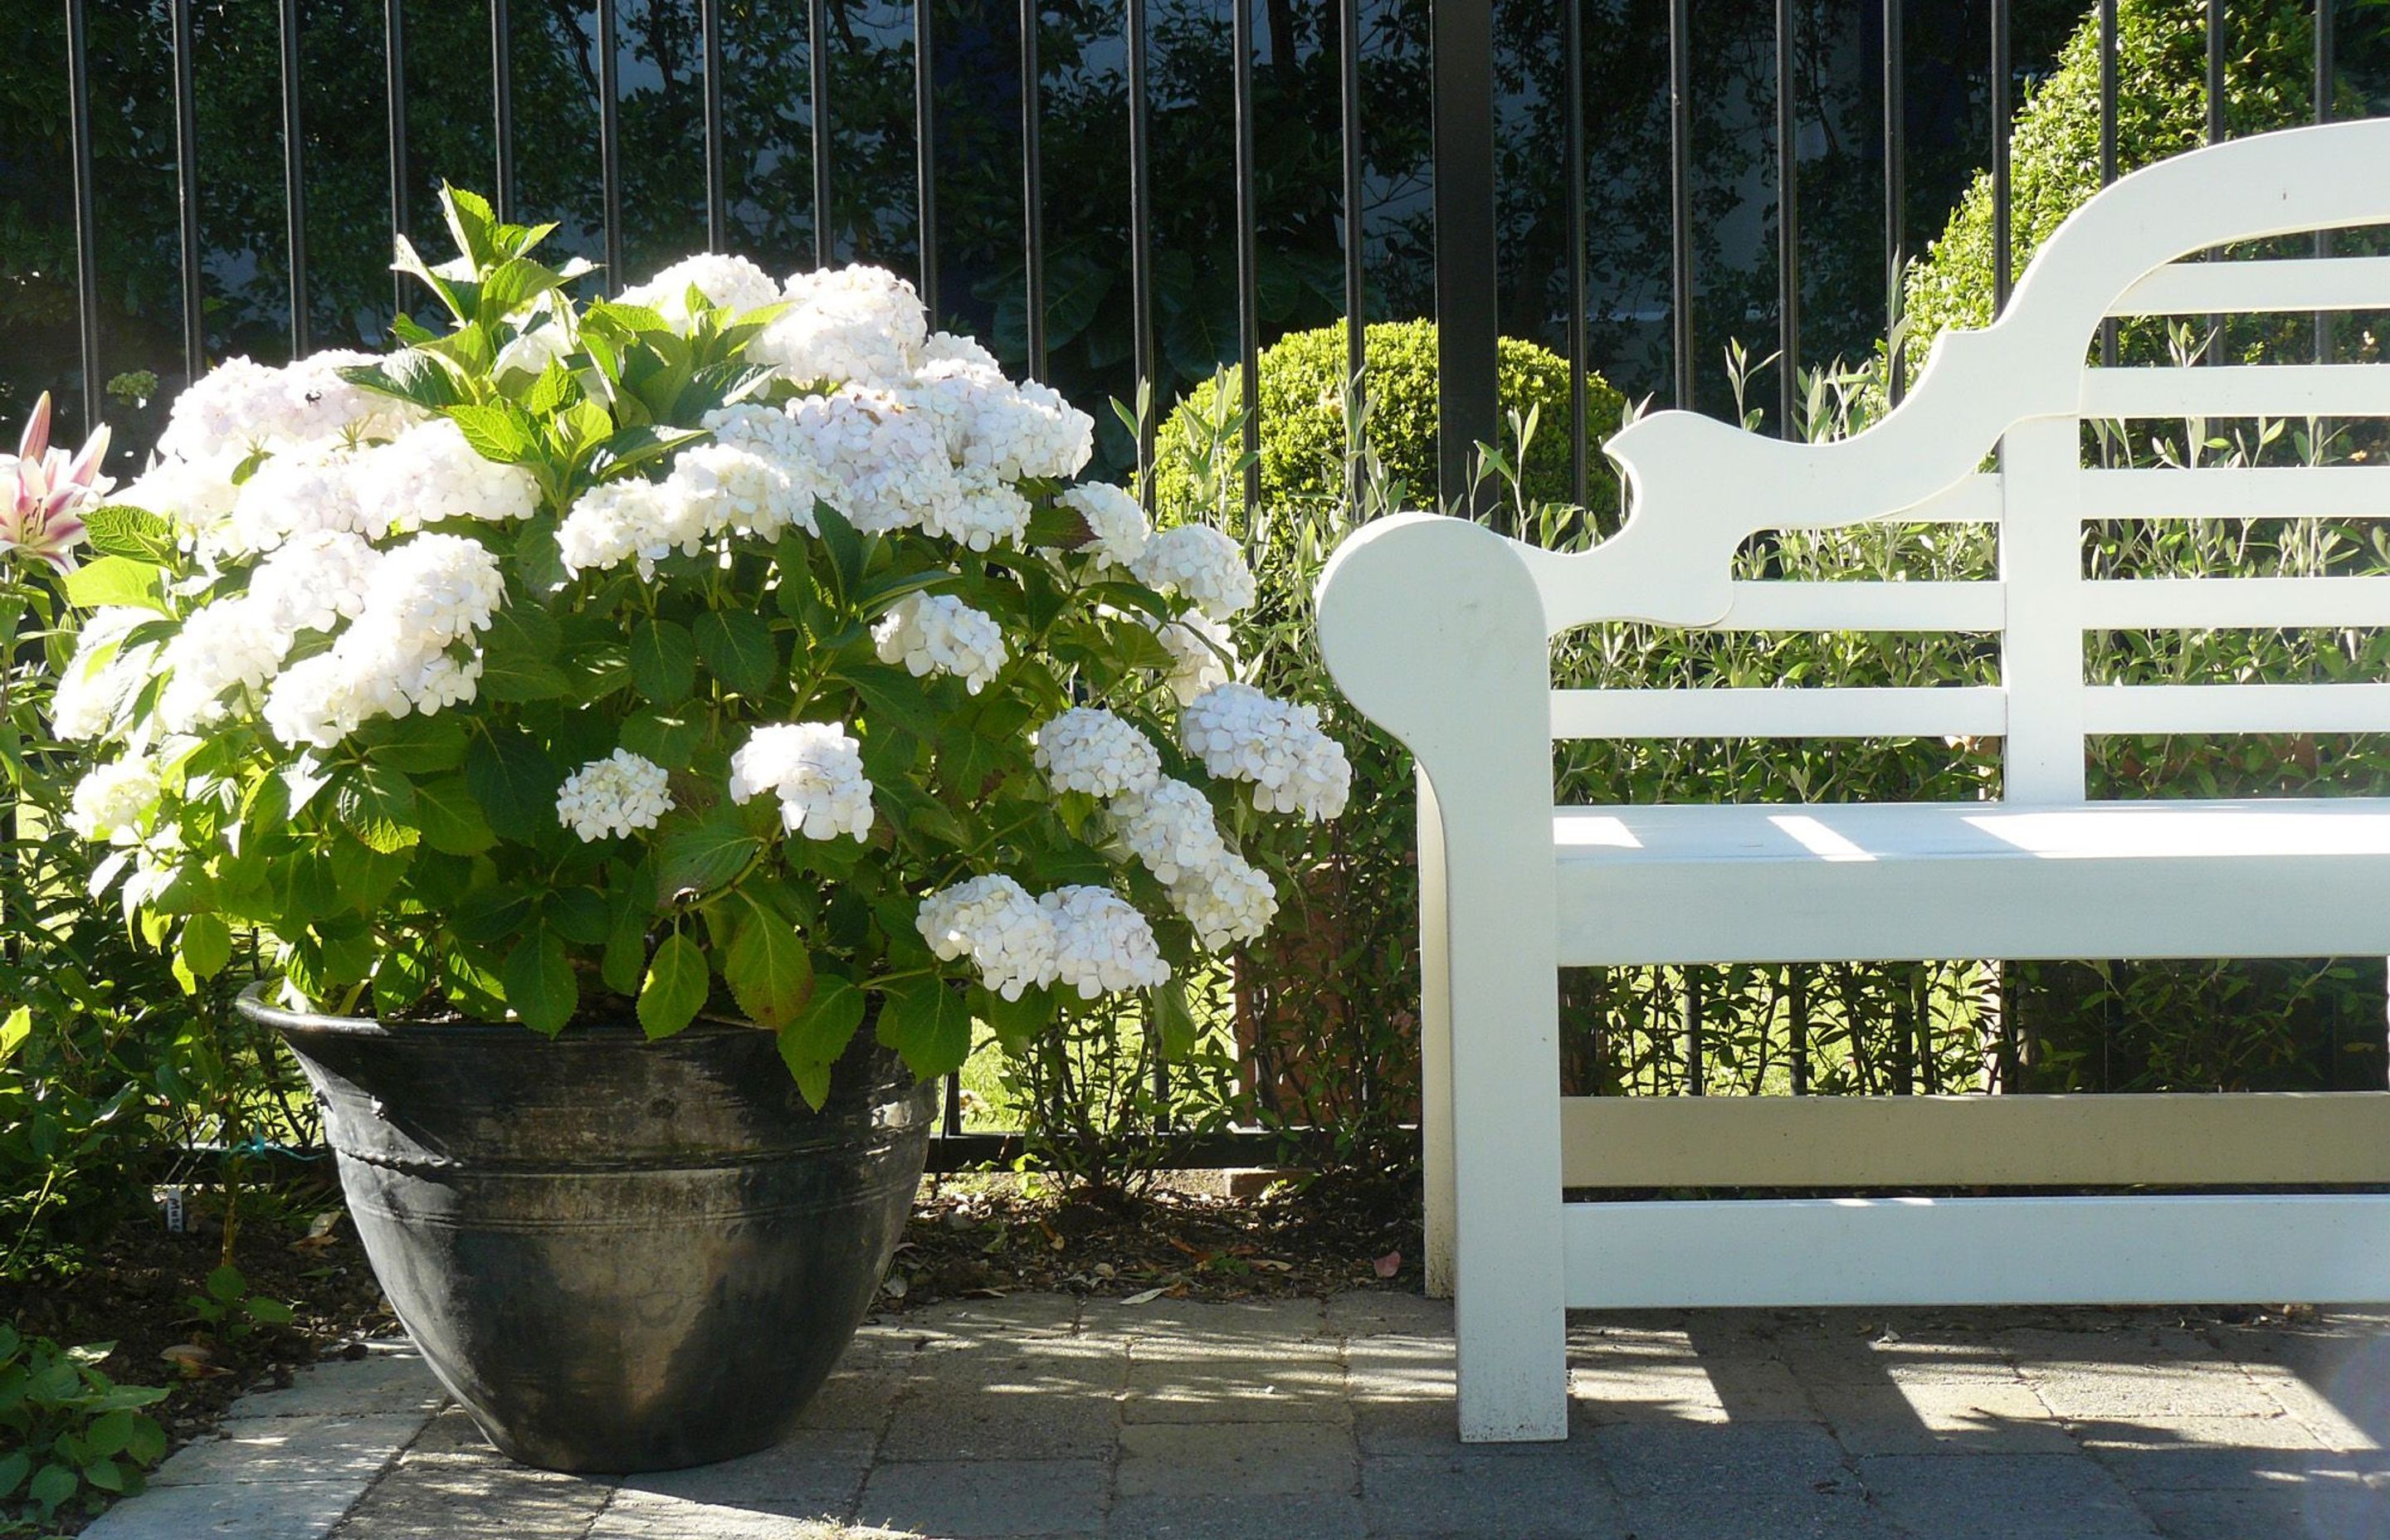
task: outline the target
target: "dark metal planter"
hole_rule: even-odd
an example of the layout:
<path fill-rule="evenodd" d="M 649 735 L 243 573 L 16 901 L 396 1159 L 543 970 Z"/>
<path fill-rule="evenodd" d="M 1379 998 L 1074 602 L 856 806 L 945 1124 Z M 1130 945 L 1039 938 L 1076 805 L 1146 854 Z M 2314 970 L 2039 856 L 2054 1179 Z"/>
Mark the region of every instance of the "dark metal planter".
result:
<path fill-rule="evenodd" d="M 436 1374 L 502 1452 L 527 1464 L 559 1470 L 614 1473 L 688 1467 L 755 1451 L 785 1439 L 864 1316 L 900 1235 L 924 1161 L 936 1100 L 862 1029 L 816 1114 L 800 1097 L 768 1032 L 708 1022 L 653 1045 L 630 1022 L 577 1023 L 552 1043 L 511 1024 L 414 1025 L 289 1013 L 263 1004 L 253 985 L 241 1008 L 289 1042 L 316 1090 L 352 1215 L 384 1293 Z"/>

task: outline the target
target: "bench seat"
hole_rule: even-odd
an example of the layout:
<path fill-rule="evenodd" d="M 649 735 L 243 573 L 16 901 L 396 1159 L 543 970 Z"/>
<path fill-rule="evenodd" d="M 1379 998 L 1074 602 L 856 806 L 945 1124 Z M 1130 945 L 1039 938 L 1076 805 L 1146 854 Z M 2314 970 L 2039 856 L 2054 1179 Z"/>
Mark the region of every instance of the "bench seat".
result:
<path fill-rule="evenodd" d="M 1590 807 L 1555 810 L 1561 961 L 1578 966 L 1738 961 L 1770 963 L 1867 958 L 2330 956 L 2378 952 L 2390 883 L 2390 802 L 2344 798 L 2013 805 L 1995 802 Z"/>

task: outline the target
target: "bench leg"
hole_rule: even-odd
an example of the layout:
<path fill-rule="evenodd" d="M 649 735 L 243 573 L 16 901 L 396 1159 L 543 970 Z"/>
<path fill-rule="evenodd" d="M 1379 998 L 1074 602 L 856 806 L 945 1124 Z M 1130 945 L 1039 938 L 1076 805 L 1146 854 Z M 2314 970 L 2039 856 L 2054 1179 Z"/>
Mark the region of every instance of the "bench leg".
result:
<path fill-rule="evenodd" d="M 1420 1115 L 1421 1135 L 1425 1287 L 1430 1298 L 1452 1299 L 1456 1276 L 1453 1134 L 1451 1101 L 1451 1008 L 1446 904 L 1442 825 L 1432 789 L 1423 774 L 1418 777 L 1418 871 L 1420 887 L 1421 1003 Z"/>
<path fill-rule="evenodd" d="M 1445 926 L 1450 1007 L 1450 1117 L 1457 1274 L 1456 1317 L 1460 1438 L 1470 1444 L 1565 1439 L 1568 1424 L 1559 1075 L 1555 904 L 1548 832 L 1539 828 L 1541 866 L 1528 865 L 1504 847 L 1508 829 L 1468 827 L 1481 818 L 1445 805 Z"/>

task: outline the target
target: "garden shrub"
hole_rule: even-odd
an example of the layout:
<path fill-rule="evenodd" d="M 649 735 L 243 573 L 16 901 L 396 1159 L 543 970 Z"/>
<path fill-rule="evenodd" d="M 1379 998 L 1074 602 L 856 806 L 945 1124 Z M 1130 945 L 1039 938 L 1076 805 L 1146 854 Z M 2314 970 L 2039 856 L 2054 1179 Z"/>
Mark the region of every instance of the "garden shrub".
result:
<path fill-rule="evenodd" d="M 1288 335 L 1261 353 L 1259 383 L 1261 502 L 1272 513 L 1314 508 L 1344 496 L 1346 332 L 1341 324 Z M 1437 485 L 1435 323 L 1422 320 L 1372 324 L 1364 328 L 1369 443 L 1393 486 L 1408 490 L 1410 506 L 1433 507 Z M 1536 504 L 1570 501 L 1569 365 L 1562 357 L 1532 341 L 1505 338 L 1498 341 L 1497 374 L 1500 404 L 1505 412 L 1538 412 L 1540 420 L 1524 467 L 1524 493 Z M 1164 524 L 1186 518 L 1191 507 L 1190 430 L 1241 400 L 1241 372 L 1230 367 L 1189 391 L 1160 430 L 1153 472 L 1157 505 Z M 1600 510 L 1617 506 L 1616 478 L 1598 444 L 1619 424 L 1624 397 L 1597 373 L 1587 374 L 1587 504 Z"/>

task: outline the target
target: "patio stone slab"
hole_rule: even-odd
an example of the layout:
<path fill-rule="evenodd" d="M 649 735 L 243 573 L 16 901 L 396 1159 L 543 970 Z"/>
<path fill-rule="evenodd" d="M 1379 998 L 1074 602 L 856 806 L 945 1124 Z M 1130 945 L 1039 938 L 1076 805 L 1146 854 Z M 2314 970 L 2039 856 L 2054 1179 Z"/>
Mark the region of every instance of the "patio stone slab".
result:
<path fill-rule="evenodd" d="M 1125 1303 L 1032 1295 L 937 1305 L 867 1325 L 797 1435 L 775 1448 L 713 1467 L 614 1480 L 532 1471 L 500 1457 L 403 1347 L 315 1368 L 236 1405 L 220 1436 L 176 1453 L 151 1491 L 123 1503 L 85 1532 L 90 1540 L 2256 1540 L 2390 1534 L 2390 1316 L 2259 1316 L 2247 1325 L 2155 1312 L 2070 1310 L 1628 1312 L 1571 1317 L 1572 1438 L 1561 1443 L 1465 1446 L 1457 1436 L 1449 1305 L 1371 1291 L 1321 1301 Z"/>

